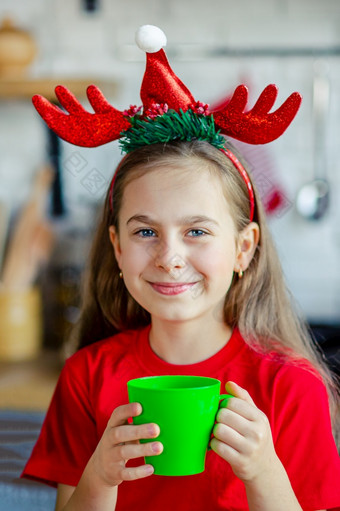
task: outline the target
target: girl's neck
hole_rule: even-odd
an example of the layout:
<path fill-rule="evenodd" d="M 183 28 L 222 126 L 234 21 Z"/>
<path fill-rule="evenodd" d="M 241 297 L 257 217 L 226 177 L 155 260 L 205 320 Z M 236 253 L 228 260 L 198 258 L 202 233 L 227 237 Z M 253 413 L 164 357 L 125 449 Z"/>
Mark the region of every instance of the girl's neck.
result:
<path fill-rule="evenodd" d="M 208 322 L 205 317 L 202 321 L 197 320 L 193 321 L 182 322 L 162 321 L 157 318 L 152 318 L 152 324 L 150 334 L 150 345 L 154 352 L 162 359 L 169 363 L 181 365 L 198 363 L 209 358 L 222 349 L 231 337 L 232 329 L 227 325 L 213 318 Z"/>

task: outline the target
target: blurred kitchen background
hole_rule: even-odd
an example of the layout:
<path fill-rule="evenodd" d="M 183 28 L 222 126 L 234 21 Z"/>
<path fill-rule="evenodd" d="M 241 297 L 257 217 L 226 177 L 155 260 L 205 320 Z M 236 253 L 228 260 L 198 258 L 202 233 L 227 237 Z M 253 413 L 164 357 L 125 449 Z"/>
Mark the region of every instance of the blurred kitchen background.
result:
<path fill-rule="evenodd" d="M 54 101 L 53 85 L 64 84 L 89 108 L 85 93 L 87 84 L 96 83 L 115 107 L 123 110 L 131 104 L 139 104 L 139 90 L 145 66 L 145 55 L 134 43 L 135 30 L 142 24 L 153 24 L 162 28 L 168 39 L 167 53 L 173 69 L 199 100 L 213 105 L 226 99 L 240 82 L 249 86 L 251 106 L 267 84 L 275 83 L 280 87 L 275 109 L 295 90 L 303 94 L 303 102 L 296 119 L 281 138 L 265 147 L 240 146 L 253 169 L 253 175 L 265 204 L 271 229 L 277 245 L 288 284 L 298 305 L 307 317 L 333 365 L 339 360 L 340 304 L 340 160 L 339 156 L 340 124 L 340 2 L 336 0 L 164 0 L 26 0 L 0 0 L 0 241 L 3 287 L 24 291 L 37 287 L 43 303 L 43 326 L 21 326 L 26 333 L 10 341 L 13 351 L 1 347 L 9 327 L 4 319 L 0 343 L 0 358 L 11 361 L 39 357 L 40 351 L 62 352 L 70 327 L 78 316 L 79 284 L 87 254 L 96 215 L 115 167 L 121 156 L 116 142 L 94 149 L 79 148 L 59 140 L 45 126 L 31 104 L 30 96 L 39 92 Z M 319 187 L 304 187 L 317 177 Z M 30 341 L 25 341 L 31 327 L 35 333 Z M 20 304 L 16 301 L 16 318 L 20 317 Z M 42 337 L 37 347 L 34 340 L 38 337 L 42 327 Z"/>

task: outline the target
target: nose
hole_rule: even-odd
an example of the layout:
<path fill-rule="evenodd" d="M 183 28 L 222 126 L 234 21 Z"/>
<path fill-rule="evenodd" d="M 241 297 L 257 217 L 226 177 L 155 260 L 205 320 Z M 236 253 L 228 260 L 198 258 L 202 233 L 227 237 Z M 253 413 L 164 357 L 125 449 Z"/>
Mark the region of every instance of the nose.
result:
<path fill-rule="evenodd" d="M 186 266 L 186 263 L 182 256 L 174 249 L 171 248 L 170 245 L 163 242 L 157 248 L 155 255 L 154 260 L 156 267 L 165 271 L 174 277 L 181 273 Z"/>

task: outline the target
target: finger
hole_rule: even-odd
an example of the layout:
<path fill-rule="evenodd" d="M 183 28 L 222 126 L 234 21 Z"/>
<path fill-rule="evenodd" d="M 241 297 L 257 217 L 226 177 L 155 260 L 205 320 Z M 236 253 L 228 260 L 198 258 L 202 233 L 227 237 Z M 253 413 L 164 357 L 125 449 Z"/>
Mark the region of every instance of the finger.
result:
<path fill-rule="evenodd" d="M 232 465 L 238 460 L 240 455 L 239 451 L 238 451 L 231 446 L 226 444 L 215 438 L 213 438 L 210 443 L 211 449 Z"/>
<path fill-rule="evenodd" d="M 153 423 L 148 423 L 137 426 L 131 425 L 125 425 L 117 426 L 109 428 L 108 433 L 110 436 L 111 443 L 114 445 L 122 443 L 137 441 L 141 439 L 150 439 L 155 438 L 159 435 L 160 431 L 159 426 Z"/>
<path fill-rule="evenodd" d="M 142 406 L 138 403 L 129 403 L 129 404 L 118 406 L 112 413 L 110 418 L 108 422 L 108 427 L 115 427 L 120 425 L 125 424 L 129 417 L 134 417 L 140 415 L 142 412 Z"/>
<path fill-rule="evenodd" d="M 221 423 L 217 423 L 213 429 L 213 434 L 215 439 L 231 447 L 239 452 L 244 452 L 244 447 L 246 442 L 245 437 L 235 430 Z"/>
<path fill-rule="evenodd" d="M 253 429 L 253 420 L 250 420 L 241 415 L 241 414 L 227 408 L 221 408 L 216 415 L 216 419 L 217 423 L 223 424 L 236 431 L 243 436 L 248 436 L 251 432 L 252 427 Z"/>
<path fill-rule="evenodd" d="M 227 408 L 221 407 L 220 410 L 226 409 L 240 416 L 249 421 L 256 421 L 260 412 L 254 405 L 247 402 L 239 398 L 233 397 L 228 401 Z M 218 410 L 217 417 L 220 417 Z"/>
<path fill-rule="evenodd" d="M 154 469 L 152 465 L 140 465 L 142 466 L 134 467 L 126 467 L 121 470 L 120 478 L 121 480 L 130 481 L 144 478 L 149 476 L 153 474 L 154 473 Z"/>
<path fill-rule="evenodd" d="M 249 393 L 244 389 L 240 386 L 234 382 L 228 381 L 225 386 L 227 393 L 231 394 L 235 397 L 242 399 L 250 404 L 253 404 L 255 407 L 255 404 Z"/>
<path fill-rule="evenodd" d="M 119 445 L 115 446 L 112 452 L 112 461 L 116 462 L 124 460 L 125 463 L 127 460 L 139 458 L 147 456 L 156 456 L 162 453 L 163 449 L 163 444 L 160 442 L 147 442 L 149 443 L 137 444 L 129 444 Z"/>

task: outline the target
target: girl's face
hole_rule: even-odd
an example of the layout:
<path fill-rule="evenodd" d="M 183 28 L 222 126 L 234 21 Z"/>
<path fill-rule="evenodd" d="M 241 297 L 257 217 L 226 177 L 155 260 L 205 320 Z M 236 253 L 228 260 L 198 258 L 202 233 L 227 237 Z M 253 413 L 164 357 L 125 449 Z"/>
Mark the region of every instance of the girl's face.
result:
<path fill-rule="evenodd" d="M 234 271 L 239 271 L 241 263 L 242 251 L 237 240 L 237 233 L 218 177 L 204 168 L 197 169 L 193 163 L 191 167 L 174 166 L 152 170 L 130 182 L 125 189 L 119 219 L 119 237 L 112 226 L 109 230 L 118 264 L 123 273 L 125 285 L 134 299 L 154 317 L 162 320 L 178 322 L 207 317 L 222 317 L 223 304 L 226 293 L 230 286 Z"/>

